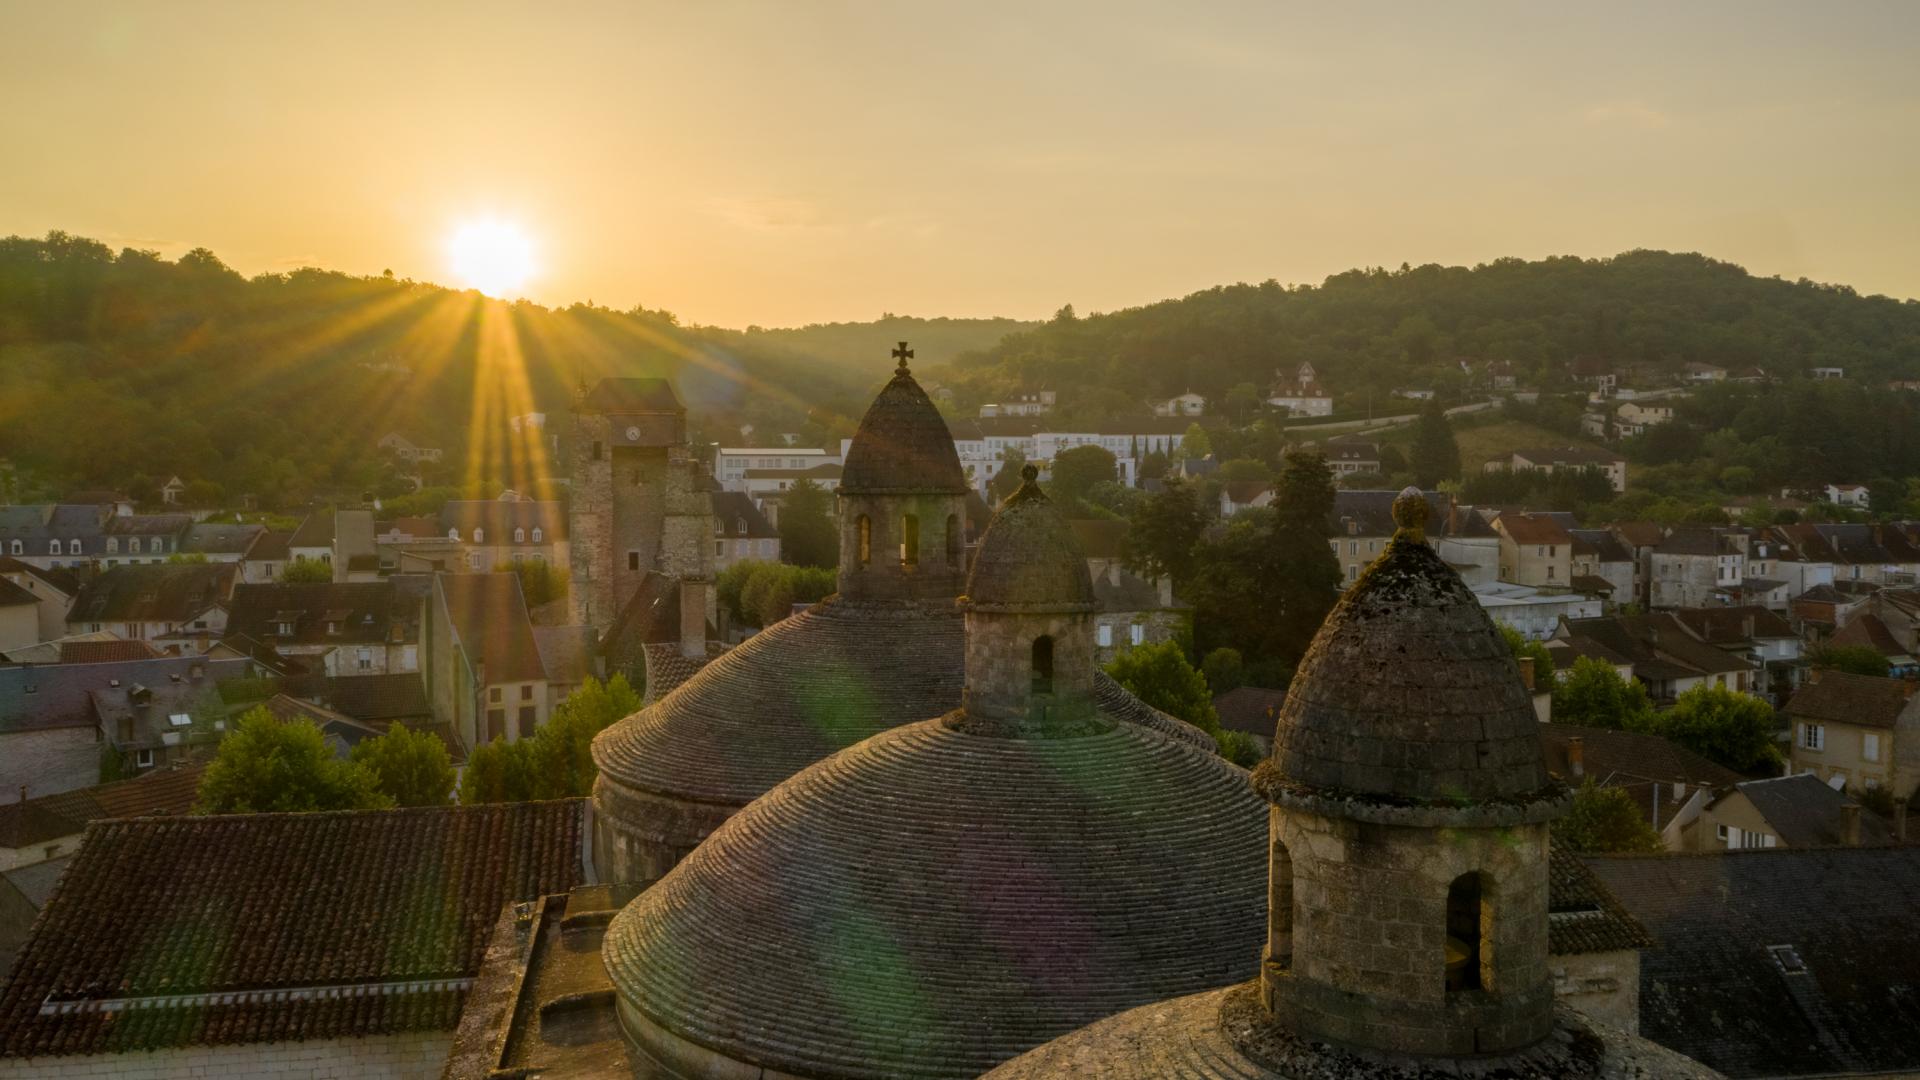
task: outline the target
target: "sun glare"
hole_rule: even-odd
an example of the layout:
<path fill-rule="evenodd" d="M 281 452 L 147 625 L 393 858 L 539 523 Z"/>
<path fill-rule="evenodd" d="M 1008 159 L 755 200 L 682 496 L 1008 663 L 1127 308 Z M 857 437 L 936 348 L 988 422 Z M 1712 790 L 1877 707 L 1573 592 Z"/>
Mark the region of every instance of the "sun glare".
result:
<path fill-rule="evenodd" d="M 526 233 L 515 223 L 498 220 L 476 220 L 459 225 L 449 240 L 448 249 L 452 272 L 460 285 L 500 298 L 512 298 L 534 273 L 533 246 Z"/>

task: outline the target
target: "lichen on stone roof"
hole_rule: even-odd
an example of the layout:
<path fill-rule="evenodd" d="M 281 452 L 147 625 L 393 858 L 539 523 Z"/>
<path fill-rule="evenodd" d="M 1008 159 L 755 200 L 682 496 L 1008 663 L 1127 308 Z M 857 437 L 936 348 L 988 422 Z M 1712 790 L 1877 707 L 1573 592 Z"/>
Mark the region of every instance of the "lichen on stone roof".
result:
<path fill-rule="evenodd" d="M 1023 469 L 1023 484 L 1002 503 L 981 539 L 967 583 L 966 605 L 976 612 L 1092 612 L 1098 605 L 1086 560 L 1068 520 L 1037 485 L 1037 470 L 1030 464 Z"/>
<path fill-rule="evenodd" d="M 867 410 L 849 446 L 839 486 L 840 492 L 850 495 L 883 494 L 965 494 L 970 490 L 944 419 L 903 363 Z"/>

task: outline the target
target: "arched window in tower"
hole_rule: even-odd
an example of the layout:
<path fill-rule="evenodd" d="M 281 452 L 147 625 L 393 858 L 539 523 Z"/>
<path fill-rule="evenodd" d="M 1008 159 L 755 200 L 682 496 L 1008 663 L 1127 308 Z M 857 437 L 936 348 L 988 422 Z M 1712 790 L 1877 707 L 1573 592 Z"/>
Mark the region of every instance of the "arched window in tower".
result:
<path fill-rule="evenodd" d="M 902 537 L 900 549 L 900 559 L 903 566 L 914 566 L 918 564 L 919 546 L 919 524 L 917 515 L 905 514 L 902 520 Z"/>
<path fill-rule="evenodd" d="M 1446 912 L 1445 966 L 1447 992 L 1468 990 L 1491 989 L 1491 941 L 1493 922 L 1490 879 L 1484 873 L 1470 872 L 1457 877 L 1449 887 Z"/>
<path fill-rule="evenodd" d="M 1053 640 L 1050 636 L 1044 635 L 1035 639 L 1032 645 L 1032 692 L 1036 694 L 1051 694 L 1053 690 L 1054 667 L 1053 662 Z"/>
<path fill-rule="evenodd" d="M 946 520 L 945 531 L 945 544 L 946 562 L 949 567 L 956 567 L 960 565 L 963 546 L 963 537 L 961 531 L 960 519 L 955 515 L 950 514 Z"/>
<path fill-rule="evenodd" d="M 1270 853 L 1269 939 L 1268 952 L 1270 962 L 1282 969 L 1290 968 L 1292 955 L 1293 891 L 1293 871 L 1289 849 L 1275 836 Z"/>
<path fill-rule="evenodd" d="M 861 566 L 870 565 L 872 544 L 871 519 L 865 514 L 858 516 L 857 526 L 858 561 Z"/>

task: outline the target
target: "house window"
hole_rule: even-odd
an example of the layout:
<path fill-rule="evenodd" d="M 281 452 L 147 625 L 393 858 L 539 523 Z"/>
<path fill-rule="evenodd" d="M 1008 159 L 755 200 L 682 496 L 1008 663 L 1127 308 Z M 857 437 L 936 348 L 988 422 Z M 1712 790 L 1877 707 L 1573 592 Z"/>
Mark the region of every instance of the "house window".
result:
<path fill-rule="evenodd" d="M 1035 639 L 1031 648 L 1031 691 L 1036 694 L 1050 694 L 1053 690 L 1053 642 L 1050 636 L 1044 635 Z"/>
<path fill-rule="evenodd" d="M 1483 873 L 1469 872 L 1455 879 L 1448 890 L 1445 952 L 1446 986 L 1449 992 L 1468 990 L 1492 989 L 1490 950 L 1484 947 L 1492 936 L 1493 911 L 1490 896 L 1490 881 Z"/>
<path fill-rule="evenodd" d="M 488 694 L 490 703 L 498 704 L 502 702 L 503 698 L 503 692 L 501 687 L 495 686 L 489 688 Z"/>
<path fill-rule="evenodd" d="M 76 539 L 68 541 L 68 553 L 71 555 L 77 555 L 81 554 L 81 542 Z"/>
<path fill-rule="evenodd" d="M 636 550 L 630 550 L 627 554 L 627 564 L 629 571 L 640 571 L 640 553 Z"/>
<path fill-rule="evenodd" d="M 151 749 L 143 749 L 136 752 L 136 766 L 139 768 L 151 768 L 155 764 L 154 751 Z"/>
<path fill-rule="evenodd" d="M 1096 640 L 1099 647 L 1110 647 L 1113 642 L 1113 627 L 1108 624 L 1101 624 L 1096 629 Z"/>
<path fill-rule="evenodd" d="M 771 558 L 774 554 L 774 543 L 772 540 L 764 539 L 758 541 L 759 553 L 762 558 Z"/>
<path fill-rule="evenodd" d="M 372 669 L 372 658 L 371 649 L 367 648 L 359 648 L 357 655 L 357 669 L 364 672 Z"/>
<path fill-rule="evenodd" d="M 1862 740 L 1862 759 L 1869 762 L 1880 762 L 1880 738 L 1878 733 L 1863 733 Z"/>
<path fill-rule="evenodd" d="M 11 541 L 10 548 L 10 553 L 17 556 L 18 555 L 24 554 L 24 546 L 21 540 L 16 539 Z"/>
<path fill-rule="evenodd" d="M 538 544 L 543 542 L 543 529 L 537 526 L 532 529 L 532 542 Z"/>
<path fill-rule="evenodd" d="M 714 544 L 714 555 L 717 557 L 723 557 L 725 554 L 725 542 L 722 540 L 716 540 Z"/>
<path fill-rule="evenodd" d="M 506 731 L 505 711 L 501 709 L 490 709 L 486 715 L 487 741 L 491 742 L 505 737 Z"/>
<path fill-rule="evenodd" d="M 59 540 L 56 539 L 50 542 L 50 549 L 49 553 L 56 556 L 61 554 L 62 550 L 61 545 Z"/>
<path fill-rule="evenodd" d="M 1549 565 L 1546 569 L 1546 579 L 1550 581 L 1555 579 L 1555 567 Z"/>
<path fill-rule="evenodd" d="M 526 538 L 524 529 L 516 527 L 514 531 L 514 543 L 524 543 Z"/>
<path fill-rule="evenodd" d="M 119 550 L 119 544 L 117 538 L 110 537 L 107 541 L 106 546 L 106 551 L 110 554 L 117 554 Z M 137 539 L 131 542 L 134 546 L 129 550 L 138 551 L 138 543 Z"/>
<path fill-rule="evenodd" d="M 534 696 L 533 688 L 530 684 L 521 686 L 519 696 L 521 701 L 528 701 L 532 700 Z"/>
<path fill-rule="evenodd" d="M 1356 581 L 1359 568 L 1357 564 L 1349 564 L 1347 567 L 1347 580 L 1350 582 Z"/>
<path fill-rule="evenodd" d="M 459 533 L 457 528 L 450 528 L 448 531 L 448 539 L 454 541 L 459 541 Z"/>
<path fill-rule="evenodd" d="M 1291 928 L 1293 920 L 1293 889 L 1290 852 L 1277 837 L 1272 844 L 1269 866 L 1269 930 L 1268 959 L 1279 968 L 1288 968 L 1291 964 Z"/>
<path fill-rule="evenodd" d="M 281 636 L 290 636 L 293 632 L 293 623 L 285 621 L 281 621 L 276 624 L 277 628 L 277 634 Z"/>
<path fill-rule="evenodd" d="M 476 527 L 473 531 L 473 543 L 480 544 L 484 542 L 484 529 L 480 527 Z"/>
<path fill-rule="evenodd" d="M 1351 540 L 1349 543 L 1349 555 L 1358 555 L 1359 544 L 1357 540 Z"/>
<path fill-rule="evenodd" d="M 1729 840 L 1730 836 L 1730 827 L 1724 824 L 1716 825 L 1716 838 L 1720 841 L 1725 842 Z"/>
<path fill-rule="evenodd" d="M 1801 743 L 1803 748 L 1818 751 L 1824 749 L 1824 725 L 1812 723 L 1803 723 Z"/>
<path fill-rule="evenodd" d="M 1143 643 L 1144 637 L 1144 624 L 1135 623 L 1130 626 L 1130 642 L 1134 645 L 1139 645 Z"/>
<path fill-rule="evenodd" d="M 521 739 L 529 738 L 534 735 L 537 724 L 537 710 L 530 706 L 523 706 L 518 711 L 518 734 Z"/>

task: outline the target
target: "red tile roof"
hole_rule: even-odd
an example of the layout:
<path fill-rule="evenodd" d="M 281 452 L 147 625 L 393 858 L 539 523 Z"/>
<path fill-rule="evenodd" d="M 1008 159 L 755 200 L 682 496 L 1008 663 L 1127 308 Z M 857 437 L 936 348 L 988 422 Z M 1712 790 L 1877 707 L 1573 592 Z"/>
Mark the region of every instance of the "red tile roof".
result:
<path fill-rule="evenodd" d="M 581 883 L 582 800 L 356 812 L 156 818 L 96 823 L 38 921 L 0 998 L 0 1057 L 29 1057 L 340 1037 L 401 1031 L 451 1030 L 502 906 L 565 890 Z M 255 996 L 300 987 L 329 987 L 330 993 L 270 1003 Z"/>
<path fill-rule="evenodd" d="M 83 640 L 61 641 L 58 662 L 63 664 L 135 661 L 157 658 L 163 654 L 145 640 Z"/>

